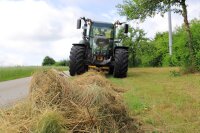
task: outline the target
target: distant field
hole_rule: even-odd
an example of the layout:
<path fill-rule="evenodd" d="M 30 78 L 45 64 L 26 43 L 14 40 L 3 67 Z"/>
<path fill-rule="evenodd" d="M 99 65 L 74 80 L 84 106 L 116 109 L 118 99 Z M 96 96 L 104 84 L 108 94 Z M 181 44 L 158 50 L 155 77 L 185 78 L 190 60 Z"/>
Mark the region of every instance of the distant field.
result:
<path fill-rule="evenodd" d="M 15 79 L 20 78 L 31 76 L 31 74 L 38 70 L 47 69 L 53 68 L 61 70 L 67 70 L 67 67 L 39 67 L 33 66 L 35 67 L 31 66 L 24 67 L 18 66 L 20 67 L 0 67 L 0 82 L 3 81 L 11 80 Z"/>
<path fill-rule="evenodd" d="M 129 108 L 132 112 L 134 116 L 143 122 L 143 129 L 147 131 L 153 132 L 165 132 L 192 133 L 200 131 L 200 74 L 194 74 L 184 75 L 180 76 L 176 71 L 178 71 L 178 68 L 134 68 L 129 70 L 128 78 L 122 79 L 117 79 L 110 77 L 109 79 L 116 84 L 129 90 L 124 94 L 124 98 Z"/>

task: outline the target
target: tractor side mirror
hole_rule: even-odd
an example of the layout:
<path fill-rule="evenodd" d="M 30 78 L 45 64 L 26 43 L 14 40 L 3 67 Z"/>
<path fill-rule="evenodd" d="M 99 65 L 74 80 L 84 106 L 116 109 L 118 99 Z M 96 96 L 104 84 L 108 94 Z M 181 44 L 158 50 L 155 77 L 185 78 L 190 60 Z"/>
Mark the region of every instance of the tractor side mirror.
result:
<path fill-rule="evenodd" d="M 124 33 L 128 33 L 129 26 L 130 25 L 126 24 L 124 26 Z"/>
<path fill-rule="evenodd" d="M 78 19 L 77 22 L 77 29 L 80 29 L 81 27 L 81 19 Z"/>

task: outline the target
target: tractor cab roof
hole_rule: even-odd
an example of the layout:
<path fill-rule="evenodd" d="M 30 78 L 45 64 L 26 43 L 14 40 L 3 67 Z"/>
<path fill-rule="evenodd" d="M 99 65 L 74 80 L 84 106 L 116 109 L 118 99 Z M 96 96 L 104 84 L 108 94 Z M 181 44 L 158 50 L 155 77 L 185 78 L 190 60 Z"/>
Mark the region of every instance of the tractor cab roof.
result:
<path fill-rule="evenodd" d="M 92 24 L 93 26 L 100 27 L 113 28 L 114 25 L 112 23 L 104 22 L 97 21 L 93 21 Z"/>

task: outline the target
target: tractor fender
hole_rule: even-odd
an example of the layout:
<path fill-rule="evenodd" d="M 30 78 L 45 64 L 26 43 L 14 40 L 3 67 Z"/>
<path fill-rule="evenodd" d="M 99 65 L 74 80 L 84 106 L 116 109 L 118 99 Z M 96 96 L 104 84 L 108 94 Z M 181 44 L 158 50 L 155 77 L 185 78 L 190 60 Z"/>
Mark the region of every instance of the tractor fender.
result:
<path fill-rule="evenodd" d="M 84 44 L 79 43 L 75 43 L 71 45 L 75 46 L 79 46 L 86 47 L 86 45 Z"/>
<path fill-rule="evenodd" d="M 75 46 L 76 45 L 87 47 L 91 46 L 90 45 L 89 41 L 85 40 L 82 40 L 78 43 L 71 44 Z"/>

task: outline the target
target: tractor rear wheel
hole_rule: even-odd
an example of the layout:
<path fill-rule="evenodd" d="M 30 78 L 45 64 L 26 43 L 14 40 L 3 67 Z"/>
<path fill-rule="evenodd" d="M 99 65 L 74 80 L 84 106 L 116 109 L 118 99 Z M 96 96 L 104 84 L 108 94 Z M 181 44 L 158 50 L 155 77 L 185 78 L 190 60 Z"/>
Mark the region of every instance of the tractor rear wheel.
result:
<path fill-rule="evenodd" d="M 127 76 L 128 66 L 128 50 L 124 49 L 116 49 L 115 51 L 115 55 L 114 60 L 115 58 L 114 65 L 114 77 L 119 78 L 123 78 Z"/>
<path fill-rule="evenodd" d="M 78 75 L 79 75 L 85 72 L 86 71 L 86 67 L 84 61 L 85 56 L 85 52 L 86 50 L 84 46 L 75 45 L 71 48 L 70 55 L 69 70 L 70 75 L 73 76 L 77 74 Z"/>

